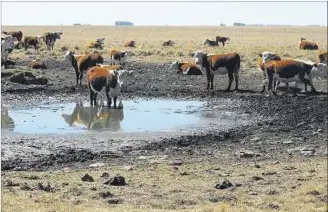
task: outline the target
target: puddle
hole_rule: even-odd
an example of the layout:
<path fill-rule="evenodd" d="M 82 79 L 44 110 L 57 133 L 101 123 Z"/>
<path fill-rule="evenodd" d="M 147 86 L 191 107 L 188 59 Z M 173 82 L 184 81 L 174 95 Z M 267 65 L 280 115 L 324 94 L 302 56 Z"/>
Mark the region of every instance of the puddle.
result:
<path fill-rule="evenodd" d="M 9 130 L 15 132 L 30 134 L 57 134 L 80 133 L 88 133 L 96 131 L 125 132 L 144 132 L 167 131 L 177 131 L 196 127 L 200 128 L 215 124 L 224 127 L 236 125 L 236 115 L 232 112 L 226 109 L 212 115 L 205 102 L 197 101 L 157 100 L 125 100 L 123 109 L 94 108 L 90 107 L 88 102 L 72 103 L 55 103 L 49 104 L 45 103 L 34 107 L 4 110 L 2 110 L 1 125 L 2 130 Z"/>

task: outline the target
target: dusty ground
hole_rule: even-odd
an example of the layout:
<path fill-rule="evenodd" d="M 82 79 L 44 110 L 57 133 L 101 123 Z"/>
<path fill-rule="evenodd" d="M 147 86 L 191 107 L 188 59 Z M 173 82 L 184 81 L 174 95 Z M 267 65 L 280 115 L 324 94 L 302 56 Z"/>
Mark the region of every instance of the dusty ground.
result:
<path fill-rule="evenodd" d="M 315 95 L 302 93 L 296 98 L 289 94 L 276 97 L 269 94 L 260 94 L 261 86 L 261 73 L 255 70 L 256 62 L 256 51 L 262 50 L 266 44 L 253 47 L 254 52 L 246 57 L 240 76 L 240 92 L 224 92 L 228 82 L 227 77 L 215 78 L 214 93 L 205 92 L 205 76 L 182 76 L 168 70 L 170 58 L 166 58 L 160 61 L 145 60 L 136 55 L 127 61 L 125 69 L 134 71 L 132 75 L 125 75 L 123 80 L 125 84 L 122 95 L 123 99 L 144 98 L 195 99 L 205 101 L 214 106 L 227 98 L 237 104 L 231 105 L 231 110 L 250 115 L 252 119 L 249 125 L 226 130 L 219 129 L 214 126 L 206 130 L 194 129 L 185 132 L 144 134 L 140 133 L 117 135 L 95 133 L 88 136 L 69 136 L 31 135 L 2 133 L 2 207 L 3 211 L 173 211 L 322 211 L 326 211 L 327 197 L 327 82 L 316 81 L 315 87 L 322 92 Z M 56 52 L 58 59 L 45 57 L 44 61 L 48 68 L 41 73 L 49 79 L 49 86 L 22 85 L 10 82 L 8 77 L 2 77 L 1 89 L 2 95 L 2 103 L 8 107 L 32 104 L 36 104 L 41 101 L 88 99 L 88 91 L 85 84 L 80 88 L 74 90 L 75 74 L 72 67 L 60 61 L 60 52 Z M 112 176 L 119 174 L 126 178 L 127 186 L 111 186 L 102 184 L 104 180 L 100 177 L 103 172 L 107 172 Z M 28 58 L 18 59 L 16 68 L 5 70 L 13 72 L 27 66 Z M 216 189 L 215 186 L 227 179 L 232 183 L 232 187 L 225 189 Z M 87 173 L 93 177 L 96 182 L 82 182 L 81 177 Z M 318 28 L 313 35 L 318 39 L 322 38 L 322 29 Z M 317 53 L 307 51 L 304 58 L 315 58 Z M 103 163 L 94 168 L 88 166 L 97 162 Z M 289 33 L 296 34 L 298 29 L 291 28 Z M 286 51 L 291 51 L 296 45 L 290 45 Z M 255 58 L 251 61 L 247 60 L 253 53 Z M 271 30 L 283 32 L 284 28 Z M 291 56 L 296 57 L 298 50 Z M 243 28 L 240 32 L 249 32 Z M 292 37 L 296 39 L 301 33 Z M 234 34 L 227 29 L 226 33 Z M 298 31 L 307 31 L 302 28 Z"/>

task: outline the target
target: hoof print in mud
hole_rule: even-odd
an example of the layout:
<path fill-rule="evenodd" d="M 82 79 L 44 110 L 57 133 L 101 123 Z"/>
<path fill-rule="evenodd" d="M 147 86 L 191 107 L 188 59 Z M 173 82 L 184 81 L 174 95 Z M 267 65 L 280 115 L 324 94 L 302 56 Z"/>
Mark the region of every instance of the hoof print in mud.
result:
<path fill-rule="evenodd" d="M 110 178 L 105 180 L 103 184 L 115 186 L 125 186 L 126 184 L 125 178 L 121 176 L 116 176 L 112 178 Z"/>
<path fill-rule="evenodd" d="M 81 176 L 81 180 L 85 182 L 94 182 L 94 181 L 93 177 L 88 174 L 85 174 L 82 178 Z"/>
<path fill-rule="evenodd" d="M 21 84 L 30 85 L 30 84 L 39 85 L 47 85 L 48 83 L 48 79 L 44 77 L 38 77 L 33 74 L 34 73 L 26 72 L 23 72 L 15 74 L 14 75 L 10 77 L 10 81 L 13 82 Z"/>

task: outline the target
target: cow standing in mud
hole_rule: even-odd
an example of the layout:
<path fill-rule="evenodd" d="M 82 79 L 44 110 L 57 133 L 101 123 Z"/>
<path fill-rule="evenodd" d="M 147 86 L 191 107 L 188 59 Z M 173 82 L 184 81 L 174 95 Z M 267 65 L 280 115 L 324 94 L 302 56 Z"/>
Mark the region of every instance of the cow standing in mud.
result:
<path fill-rule="evenodd" d="M 209 89 L 213 90 L 213 83 L 214 75 L 216 74 L 220 75 L 224 75 L 228 74 L 229 80 L 229 84 L 226 90 L 227 91 L 229 91 L 231 87 L 233 81 L 235 78 L 236 87 L 235 85 L 235 90 L 238 90 L 238 82 L 240 66 L 240 55 L 236 53 L 217 54 L 213 55 L 209 55 L 206 53 L 200 52 L 196 52 L 194 56 L 195 62 L 198 65 L 205 71 L 207 78 L 207 90 Z"/>
<path fill-rule="evenodd" d="M 48 51 L 53 50 L 54 45 L 57 39 L 61 39 L 61 37 L 63 33 L 61 32 L 46 32 L 45 34 L 44 32 L 43 39 L 46 44 L 47 48 Z"/>
<path fill-rule="evenodd" d="M 321 78 L 327 78 L 328 74 L 328 69 L 326 64 L 322 63 L 314 63 L 306 61 L 288 59 L 288 60 L 271 61 L 268 65 L 264 67 L 267 73 L 268 79 L 265 83 L 268 84 L 268 89 L 272 91 L 272 84 L 274 88 L 272 92 L 276 95 L 277 85 L 279 85 L 275 82 L 282 82 L 286 83 L 287 88 L 289 89 L 288 83 L 295 82 L 296 89 L 300 83 L 305 84 L 305 90 L 307 93 L 307 85 L 311 85 L 311 92 L 317 92 L 313 85 L 313 79 L 318 77 Z M 265 62 L 265 59 L 262 60 Z M 296 92 L 293 93 L 296 95 Z"/>
<path fill-rule="evenodd" d="M 73 51 L 67 51 L 63 58 L 63 61 L 69 61 L 73 67 L 75 71 L 76 75 L 76 88 L 79 84 L 81 86 L 82 83 L 83 73 L 85 71 L 89 68 L 97 65 L 103 63 L 103 58 L 101 55 L 97 54 L 79 55 L 75 55 L 75 52 Z"/>

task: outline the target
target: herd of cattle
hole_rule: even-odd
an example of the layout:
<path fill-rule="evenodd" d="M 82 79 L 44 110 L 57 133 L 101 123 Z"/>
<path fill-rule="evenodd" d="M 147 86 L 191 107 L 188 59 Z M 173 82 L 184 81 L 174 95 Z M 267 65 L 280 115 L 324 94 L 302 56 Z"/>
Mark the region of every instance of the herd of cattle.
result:
<path fill-rule="evenodd" d="M 122 63 L 131 53 L 131 51 L 121 51 L 112 49 L 109 53 L 111 65 L 103 65 L 104 59 L 99 53 L 83 54 L 78 55 L 73 51 L 67 51 L 63 57 L 63 61 L 69 61 L 76 73 L 76 87 L 82 84 L 83 73 L 87 72 L 87 80 L 90 93 L 90 105 L 97 105 L 97 96 L 104 87 L 109 107 L 110 107 L 112 98 L 114 99 L 114 108 L 116 108 L 116 101 L 121 89 L 122 83 L 119 77 L 124 72 Z M 306 61 L 295 59 L 282 58 L 274 52 L 263 52 L 259 55 L 258 68 L 263 74 L 263 84 L 262 92 L 265 92 L 266 85 L 276 95 L 277 86 L 283 81 L 289 90 L 289 82 L 295 82 L 295 88 L 301 83 L 305 85 L 306 92 L 308 84 L 311 88 L 312 93 L 316 91 L 313 85 L 313 79 L 318 77 L 327 79 L 328 73 L 327 63 L 328 51 L 319 53 L 318 62 Z M 207 79 L 207 89 L 213 89 L 213 83 L 214 75 L 228 75 L 229 81 L 227 90 L 230 90 L 234 79 L 235 81 L 235 90 L 238 90 L 238 83 L 241 58 L 239 54 L 235 52 L 220 54 L 209 54 L 200 51 L 193 53 L 195 63 L 175 61 L 170 66 L 169 70 L 176 70 L 178 74 L 193 75 L 206 75 Z M 1 51 L 2 55 L 1 62 L 6 68 L 8 64 L 8 56 L 17 45 L 22 45 L 26 49 L 32 46 L 37 51 L 40 46 L 41 39 L 46 45 L 48 51 L 51 51 L 57 39 L 61 39 L 63 32 L 47 32 L 42 36 L 25 36 L 22 42 L 23 34 L 20 30 L 12 32 L 2 32 L 1 41 L 2 39 Z M 216 36 L 215 40 L 204 39 L 203 45 L 218 46 L 220 42 L 224 46 L 226 42 L 231 40 L 228 37 Z M 299 49 L 317 50 L 319 45 L 302 37 Z M 103 48 L 105 38 L 99 38 L 87 45 L 90 48 Z M 135 47 L 136 41 L 129 41 L 124 43 L 124 47 Z M 172 46 L 176 43 L 172 40 L 163 42 L 163 46 Z M 18 41 L 16 45 L 13 42 Z"/>

